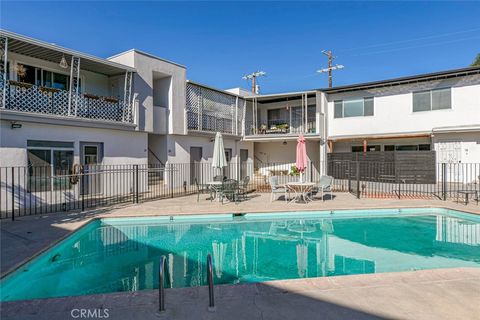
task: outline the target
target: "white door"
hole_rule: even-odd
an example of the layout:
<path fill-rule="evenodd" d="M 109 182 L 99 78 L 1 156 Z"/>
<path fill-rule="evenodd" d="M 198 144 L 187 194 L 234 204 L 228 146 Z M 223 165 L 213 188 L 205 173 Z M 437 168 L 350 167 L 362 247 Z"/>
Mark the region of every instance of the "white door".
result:
<path fill-rule="evenodd" d="M 437 159 L 438 163 L 447 163 L 447 180 L 451 182 L 461 182 L 463 179 L 463 167 L 460 165 L 461 161 L 461 141 L 449 141 L 447 142 L 438 142 L 436 147 L 437 155 Z"/>

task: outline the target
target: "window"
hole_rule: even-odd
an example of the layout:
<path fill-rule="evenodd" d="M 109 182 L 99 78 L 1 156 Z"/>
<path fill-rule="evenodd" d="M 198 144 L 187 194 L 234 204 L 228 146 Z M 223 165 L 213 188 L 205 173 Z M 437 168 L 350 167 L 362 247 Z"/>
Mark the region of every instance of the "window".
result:
<path fill-rule="evenodd" d="M 340 100 L 334 101 L 334 118 L 358 117 L 361 116 L 374 116 L 374 97 L 367 97 L 367 98 L 352 100 Z"/>
<path fill-rule="evenodd" d="M 429 151 L 431 148 L 430 144 L 420 144 L 418 145 L 385 145 L 384 147 L 384 151 Z"/>
<path fill-rule="evenodd" d="M 67 176 L 73 164 L 74 155 L 73 152 L 73 142 L 41 141 L 39 140 L 27 140 L 28 154 L 28 162 L 29 166 L 28 187 L 29 192 L 34 192 L 69 189 L 71 186 Z"/>
<path fill-rule="evenodd" d="M 65 74 L 57 73 L 52 71 L 44 70 L 38 67 L 31 66 L 23 64 L 17 64 L 16 68 L 17 80 L 23 82 L 31 84 L 64 90 L 68 90 L 69 88 L 70 76 Z M 79 79 L 79 90 L 81 90 L 81 79 Z"/>
<path fill-rule="evenodd" d="M 379 151 L 381 150 L 381 146 L 379 145 L 368 145 L 367 148 L 367 152 Z M 351 148 L 352 152 L 363 152 L 363 146 L 352 146 Z"/>
<path fill-rule="evenodd" d="M 439 89 L 424 91 L 417 92 L 413 92 L 413 112 L 427 111 L 436 110 L 447 109 L 451 109 L 451 88 L 445 88 L 443 89 Z"/>

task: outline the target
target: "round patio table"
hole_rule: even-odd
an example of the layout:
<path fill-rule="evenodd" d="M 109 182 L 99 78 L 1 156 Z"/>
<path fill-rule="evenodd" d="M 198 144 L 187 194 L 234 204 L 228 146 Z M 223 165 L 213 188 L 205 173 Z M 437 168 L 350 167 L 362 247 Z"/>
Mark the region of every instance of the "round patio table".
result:
<path fill-rule="evenodd" d="M 218 193 L 222 190 L 221 189 L 223 182 L 221 181 L 210 181 L 205 184 L 207 185 L 213 190 L 215 195 L 214 199 L 216 199 L 219 201 L 220 201 L 220 197 L 218 197 Z"/>
<path fill-rule="evenodd" d="M 286 186 L 288 190 L 294 193 L 294 197 L 293 198 L 289 203 L 301 201 L 303 201 L 306 203 L 313 200 L 312 199 L 309 195 L 313 189 L 315 185 L 315 183 L 309 182 L 290 182 L 292 183 L 287 183 Z"/>

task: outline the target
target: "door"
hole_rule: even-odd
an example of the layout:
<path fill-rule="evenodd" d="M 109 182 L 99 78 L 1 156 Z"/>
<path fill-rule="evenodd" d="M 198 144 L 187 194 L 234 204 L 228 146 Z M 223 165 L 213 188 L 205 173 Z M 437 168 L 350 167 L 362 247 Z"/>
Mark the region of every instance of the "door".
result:
<path fill-rule="evenodd" d="M 202 176 L 202 171 L 203 173 L 202 166 L 203 165 L 201 162 L 203 155 L 203 151 L 202 147 L 190 147 L 190 184 L 194 184 L 195 177 L 201 185 L 207 181 L 203 181 Z"/>
<path fill-rule="evenodd" d="M 446 176 L 449 182 L 461 182 L 463 179 L 463 168 L 461 164 L 461 142 L 457 141 L 445 141 L 443 142 L 438 142 L 436 147 L 438 163 L 447 163 L 447 172 Z"/>
<path fill-rule="evenodd" d="M 103 159 L 103 143 L 92 143 L 80 142 L 80 151 L 81 163 L 84 167 L 84 171 L 85 175 L 83 179 L 82 190 L 83 194 L 99 194 L 102 192 L 101 175 L 101 169 L 100 165 Z"/>
<path fill-rule="evenodd" d="M 248 161 L 248 149 L 240 149 L 240 173 L 241 179 L 248 175 L 248 167 L 247 169 Z"/>

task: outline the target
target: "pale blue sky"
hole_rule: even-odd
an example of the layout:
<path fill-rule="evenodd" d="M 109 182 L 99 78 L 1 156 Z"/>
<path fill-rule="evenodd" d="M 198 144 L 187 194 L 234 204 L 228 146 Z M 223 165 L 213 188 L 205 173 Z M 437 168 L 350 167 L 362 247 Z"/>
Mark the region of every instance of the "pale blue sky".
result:
<path fill-rule="evenodd" d="M 9 2 L 1 1 L 1 28 L 102 57 L 107 57 L 131 48 L 137 48 L 187 66 L 188 79 L 221 88 L 248 87 L 248 83 L 241 79 L 242 75 L 257 70 L 265 70 L 268 76 L 259 80 L 263 93 L 293 91 L 327 86 L 327 75 L 316 74 L 315 70 L 326 66 L 326 57 L 320 53 L 322 49 L 332 49 L 337 56 L 336 62 L 346 66 L 335 74 L 334 85 L 342 85 L 444 70 L 468 66 L 480 50 L 480 2 L 239 2 L 38 2 Z"/>

